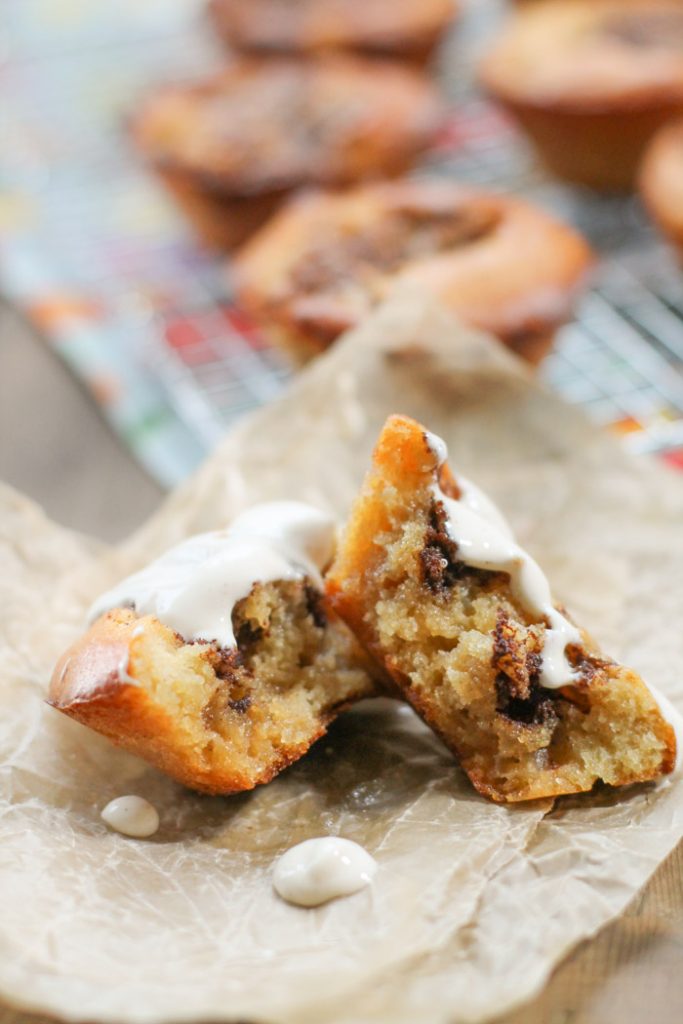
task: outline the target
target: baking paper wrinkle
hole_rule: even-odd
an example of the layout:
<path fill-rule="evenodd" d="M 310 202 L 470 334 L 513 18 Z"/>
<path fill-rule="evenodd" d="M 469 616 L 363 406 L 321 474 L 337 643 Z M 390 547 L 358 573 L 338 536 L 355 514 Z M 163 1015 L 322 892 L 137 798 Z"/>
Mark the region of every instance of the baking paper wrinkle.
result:
<path fill-rule="evenodd" d="M 548 568 L 557 596 L 616 654 L 683 705 L 681 632 L 678 628 L 683 582 L 680 530 L 683 482 L 652 463 L 629 458 L 615 442 L 535 384 L 526 370 L 497 344 L 460 326 L 438 307 L 409 296 L 394 300 L 298 377 L 283 398 L 241 422 L 192 480 L 177 490 L 145 526 L 119 548 L 109 549 L 51 524 L 35 506 L 8 488 L 0 489 L 2 576 L 0 580 L 0 991 L 9 1003 L 71 1019 L 146 1024 L 165 1021 L 250 1021 L 274 1024 L 428 1024 L 487 1020 L 534 994 L 563 953 L 620 912 L 678 840 L 683 830 L 681 786 L 672 782 L 562 801 L 504 808 L 475 794 L 438 740 L 404 706 L 372 701 L 343 716 L 303 760 L 255 792 L 224 799 L 195 796 L 43 703 L 52 663 L 81 629 L 85 610 L 98 593 L 190 533 L 222 526 L 253 501 L 286 497 L 313 501 L 343 518 L 363 477 L 377 433 L 388 413 L 410 413 L 447 439 L 454 466 L 489 490 L 534 556 Z M 364 844 L 381 865 L 373 887 L 311 912 L 277 900 L 269 882 L 274 858 L 294 842 L 330 832 Z M 137 792 L 159 807 L 163 826 L 155 838 L 141 843 L 107 831 L 98 812 L 113 796 Z"/>

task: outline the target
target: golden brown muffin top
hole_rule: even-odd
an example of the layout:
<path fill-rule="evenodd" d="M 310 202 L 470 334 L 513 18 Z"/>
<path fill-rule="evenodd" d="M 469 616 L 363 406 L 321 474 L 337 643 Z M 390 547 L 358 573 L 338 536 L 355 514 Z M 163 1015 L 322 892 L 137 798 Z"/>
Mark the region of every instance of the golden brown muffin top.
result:
<path fill-rule="evenodd" d="M 341 193 L 312 194 L 291 202 L 246 245 L 235 264 L 238 294 L 247 307 L 276 310 L 301 328 L 318 333 L 325 344 L 352 325 L 391 290 L 415 288 L 437 295 L 471 321 L 496 333 L 530 319 L 544 323 L 566 316 L 576 288 L 591 262 L 589 247 L 578 234 L 526 202 L 438 180 L 416 180 L 368 185 Z"/>
<path fill-rule="evenodd" d="M 679 0 L 559 0 L 523 9 L 516 13 L 482 65 L 482 80 L 496 94 L 526 103 L 552 104 L 564 109 L 600 109 L 680 97 L 683 102 L 683 6 Z"/>
<path fill-rule="evenodd" d="M 441 122 L 442 108 L 438 93 L 425 75 L 399 64 L 335 56 L 319 62 L 282 59 L 241 61 L 206 81 L 195 84 L 169 86 L 150 96 L 135 119 L 134 134 L 141 148 L 156 166 L 185 171 L 199 180 L 203 186 L 234 195 L 255 195 L 308 183 L 339 184 L 383 173 L 398 173 L 432 139 Z"/>
<path fill-rule="evenodd" d="M 365 218 L 361 204 L 337 207 L 339 218 L 320 219 L 320 236 L 310 239 L 310 246 L 292 266 L 289 281 L 292 293 L 301 295 L 339 288 L 347 282 L 367 287 L 372 293 L 374 281 L 380 287 L 380 277 L 397 273 L 408 264 L 459 248 L 480 239 L 494 229 L 502 214 L 497 203 L 483 198 L 471 203 L 455 205 L 446 194 L 403 190 L 394 194 L 376 195 L 381 204 Z"/>
<path fill-rule="evenodd" d="M 445 29 L 454 16 L 456 8 L 454 0 L 330 0 L 241 0 L 212 0 L 210 7 L 214 20 L 234 45 L 242 49 L 269 52 L 314 52 L 335 48 L 368 50 L 387 53 L 410 51 Z"/>

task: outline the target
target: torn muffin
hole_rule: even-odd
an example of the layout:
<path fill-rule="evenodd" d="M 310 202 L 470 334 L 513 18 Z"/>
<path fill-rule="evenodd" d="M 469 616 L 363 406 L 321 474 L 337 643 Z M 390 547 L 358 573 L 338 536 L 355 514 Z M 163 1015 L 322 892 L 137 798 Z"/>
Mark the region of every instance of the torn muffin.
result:
<path fill-rule="evenodd" d="M 334 523 L 320 511 L 297 502 L 276 502 L 251 508 L 226 529 L 188 539 L 99 599 L 93 607 L 91 628 L 59 660 L 50 683 L 49 704 L 106 736 L 117 745 L 140 756 L 188 787 L 207 793 L 224 794 L 250 789 L 267 781 L 306 752 L 341 710 L 374 690 L 365 656 L 325 598 L 320 573 L 333 554 Z"/>
<path fill-rule="evenodd" d="M 375 450 L 372 468 L 354 508 L 327 581 L 329 600 L 408 701 L 456 754 L 477 791 L 499 802 L 510 802 L 588 791 L 599 780 L 614 786 L 650 780 L 673 770 L 678 748 L 674 728 L 661 709 L 664 705 L 634 672 L 609 659 L 552 601 L 549 585 L 539 566 L 516 544 L 502 515 L 480 490 L 448 469 L 445 445 L 411 419 L 395 416 L 387 421 Z"/>

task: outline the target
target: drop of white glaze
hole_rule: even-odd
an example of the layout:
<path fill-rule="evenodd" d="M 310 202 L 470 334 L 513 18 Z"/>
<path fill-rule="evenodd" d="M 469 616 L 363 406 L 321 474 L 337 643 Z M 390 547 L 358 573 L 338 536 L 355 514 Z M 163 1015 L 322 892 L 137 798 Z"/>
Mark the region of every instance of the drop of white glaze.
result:
<path fill-rule="evenodd" d="M 195 536 L 174 547 L 144 569 L 126 579 L 98 599 L 89 611 L 90 623 L 112 608 L 130 607 L 140 616 L 153 615 L 187 640 L 215 641 L 223 647 L 235 646 L 231 614 L 236 603 L 248 595 L 254 583 L 298 579 L 307 576 L 321 586 L 321 571 L 333 555 L 335 523 L 328 515 L 309 505 L 282 501 L 254 506 L 238 517 L 229 528 Z"/>
<path fill-rule="evenodd" d="M 544 621 L 546 625 L 541 669 L 539 678 L 541 685 L 547 688 L 559 688 L 572 682 L 577 675 L 564 654 L 568 644 L 581 644 L 581 633 L 553 605 L 549 582 L 540 567 L 515 541 L 509 525 L 493 502 L 473 484 L 456 474 L 456 480 L 462 496 L 458 499 L 449 498 L 436 482 L 433 487 L 434 496 L 444 507 L 448 516 L 446 527 L 451 537 L 458 544 L 458 554 L 466 565 L 481 569 L 507 572 L 513 594 L 529 614 Z M 437 458 L 440 466 L 448 459 L 446 442 L 432 434 L 426 433 L 427 443 Z"/>
<path fill-rule="evenodd" d="M 305 907 L 314 907 L 339 897 L 353 894 L 370 884 L 377 870 L 377 863 L 364 848 L 350 840 L 330 836 L 307 840 L 291 848 L 280 857 L 274 869 L 273 884 L 278 895 L 288 902 Z"/>
<path fill-rule="evenodd" d="M 125 835 L 136 838 L 147 838 L 154 834 L 159 828 L 159 816 L 155 807 L 144 798 L 132 794 L 112 799 L 101 812 L 102 819 L 113 829 Z"/>

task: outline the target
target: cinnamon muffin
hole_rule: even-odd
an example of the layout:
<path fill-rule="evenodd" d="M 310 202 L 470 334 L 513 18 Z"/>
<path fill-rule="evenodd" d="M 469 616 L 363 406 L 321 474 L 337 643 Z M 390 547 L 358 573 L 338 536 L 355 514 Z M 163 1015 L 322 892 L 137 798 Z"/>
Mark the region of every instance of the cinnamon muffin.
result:
<path fill-rule="evenodd" d="M 470 323 L 493 333 L 524 358 L 538 363 L 551 344 L 555 330 L 570 316 L 574 298 L 585 280 L 592 259 L 587 244 L 577 233 L 521 199 L 501 196 L 441 180 L 412 180 L 368 185 L 342 193 L 315 193 L 293 200 L 241 250 L 232 268 L 238 301 L 264 326 L 269 336 L 304 358 L 319 353 L 392 291 L 414 288 L 432 293 Z"/>
<path fill-rule="evenodd" d="M 445 444 L 412 420 L 396 416 L 386 422 L 374 454 L 372 468 L 352 513 L 326 584 L 331 603 L 417 711 L 454 752 L 477 790 L 496 801 L 510 802 L 589 791 L 598 780 L 615 786 L 651 780 L 675 768 L 677 738 L 657 699 L 636 673 L 607 658 L 552 600 L 549 586 L 539 566 L 516 544 L 500 512 L 472 483 L 449 471 Z"/>
<path fill-rule="evenodd" d="M 481 76 L 485 87 L 512 112 L 537 146 L 540 155 L 551 171 L 569 180 L 598 188 L 621 189 L 632 187 L 643 150 L 656 130 L 669 118 L 683 112 L 683 5 L 677 0 L 556 0 L 524 7 L 516 13 L 482 65 Z"/>
<path fill-rule="evenodd" d="M 676 248 L 679 259 L 683 262 L 683 120 L 678 120 L 666 126 L 658 132 L 647 151 L 641 170 L 640 179 L 641 193 L 648 209 L 655 220 Z"/>
<path fill-rule="evenodd" d="M 210 0 L 209 11 L 217 30 L 230 46 L 243 51 L 268 55 L 287 53 L 312 54 L 333 50 L 351 50 L 378 56 L 392 56 L 421 61 L 426 60 L 456 15 L 456 0 L 356 0 L 247 0 Z"/>
<path fill-rule="evenodd" d="M 269 216 L 290 190 L 308 184 L 339 186 L 372 177 L 401 174 L 431 142 L 441 123 L 443 110 L 438 93 L 426 77 L 412 68 L 393 62 L 375 62 L 354 57 L 329 56 L 324 60 L 245 60 L 204 82 L 163 87 L 145 101 L 132 124 L 138 147 L 163 178 L 208 243 L 220 247 L 236 245 Z"/>
<path fill-rule="evenodd" d="M 268 780 L 307 751 L 341 709 L 373 691 L 365 656 L 323 596 L 320 571 L 332 555 L 334 525 L 325 515 L 305 505 L 287 502 L 256 506 L 226 530 L 191 538 L 104 596 L 94 605 L 92 627 L 66 651 L 54 671 L 48 701 L 56 708 L 145 759 L 188 787 L 207 793 L 229 793 L 249 789 Z"/>

